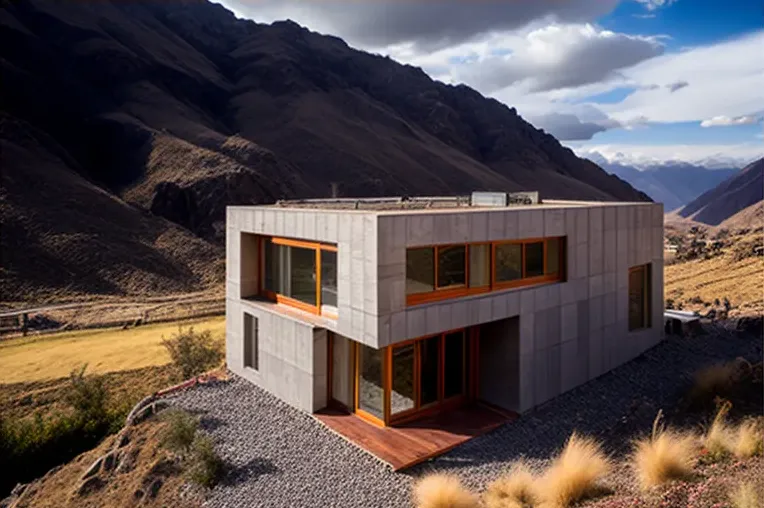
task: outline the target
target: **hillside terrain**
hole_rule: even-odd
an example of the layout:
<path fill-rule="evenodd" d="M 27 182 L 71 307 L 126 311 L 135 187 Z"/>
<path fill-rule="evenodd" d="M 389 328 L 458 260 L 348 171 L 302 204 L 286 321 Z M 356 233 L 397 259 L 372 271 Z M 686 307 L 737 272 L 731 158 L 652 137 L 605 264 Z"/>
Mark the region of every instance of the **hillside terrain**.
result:
<path fill-rule="evenodd" d="M 678 215 L 705 224 L 716 226 L 731 218 L 738 213 L 761 202 L 764 198 L 764 157 L 748 165 L 740 171 L 686 205 L 678 211 Z"/>
<path fill-rule="evenodd" d="M 420 69 L 352 49 L 338 38 L 316 34 L 289 21 L 265 25 L 239 19 L 221 6 L 202 0 L 145 3 L 18 0 L 0 6 L 0 136 L 3 164 L 0 206 L 3 299 L 9 301 L 53 301 L 80 295 L 136 295 L 197 291 L 223 281 L 222 244 L 225 205 L 272 202 L 277 198 L 326 196 L 334 183 L 342 195 L 452 194 L 478 190 L 540 190 L 542 197 L 608 200 L 648 200 L 647 196 L 564 147 L 552 137 L 523 120 L 516 111 L 465 86 L 452 86 L 433 81 Z"/>
<path fill-rule="evenodd" d="M 672 251 L 664 253 L 666 264 L 664 272 L 666 306 L 697 311 L 705 315 L 710 311 L 719 312 L 723 310 L 730 317 L 764 315 L 764 202 L 760 201 L 730 217 L 718 226 L 713 227 L 671 214 L 667 217 L 665 228 L 666 242 L 672 246 Z M 729 303 L 729 309 L 725 309 L 723 303 L 726 299 Z"/>
<path fill-rule="evenodd" d="M 669 163 L 649 166 L 642 168 L 616 163 L 611 163 L 603 159 L 595 159 L 605 170 L 621 178 L 636 188 L 644 192 L 655 201 L 663 203 L 665 211 L 669 212 L 680 208 L 705 192 L 713 188 L 739 171 L 739 168 L 727 168 L 711 169 L 686 163 Z"/>

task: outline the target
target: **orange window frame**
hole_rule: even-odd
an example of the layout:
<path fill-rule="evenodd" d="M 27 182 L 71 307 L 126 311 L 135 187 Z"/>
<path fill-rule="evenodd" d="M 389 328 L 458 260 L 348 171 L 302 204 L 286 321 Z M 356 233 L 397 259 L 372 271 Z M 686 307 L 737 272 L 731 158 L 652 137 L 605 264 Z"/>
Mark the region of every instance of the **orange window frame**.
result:
<path fill-rule="evenodd" d="M 366 421 L 381 427 L 403 423 L 458 406 L 466 401 L 475 398 L 478 392 L 478 354 L 479 331 L 476 327 L 455 329 L 441 333 L 408 340 L 383 348 L 383 380 L 383 419 L 363 410 L 359 406 L 360 359 L 361 344 L 354 342 L 352 356 L 354 362 L 353 375 L 354 393 L 353 397 L 355 414 Z M 414 407 L 393 415 L 391 406 L 392 390 L 392 361 L 394 349 L 414 344 L 414 390 L 415 403 Z M 438 400 L 426 405 L 421 405 L 421 346 L 423 341 L 439 336 Z M 461 331 L 463 343 L 463 391 L 459 394 L 445 399 L 445 336 Z"/>
<path fill-rule="evenodd" d="M 259 268 L 259 291 L 260 295 L 277 303 L 287 305 L 312 314 L 321 315 L 321 251 L 328 251 L 337 252 L 337 246 L 333 245 L 287 238 L 270 236 L 258 236 Z M 315 250 L 316 277 L 316 305 L 312 305 L 278 293 L 265 289 L 264 285 L 265 275 L 265 250 L 268 240 L 274 244 L 307 249 Z M 324 313 L 325 316 L 336 318 L 336 314 L 332 313 Z"/>
<path fill-rule="evenodd" d="M 434 282 L 435 290 L 431 291 L 406 295 L 406 303 L 410 306 L 488 292 L 552 282 L 561 281 L 565 279 L 565 264 L 567 253 L 566 237 L 547 237 L 517 240 L 422 246 L 417 248 L 432 248 L 434 255 Z M 438 248 L 465 246 L 465 285 L 456 287 L 438 288 L 437 284 L 438 274 Z M 496 246 L 519 243 L 522 247 L 522 277 L 516 280 L 503 282 L 496 280 Z M 489 245 L 489 263 L 490 277 L 489 284 L 476 287 L 469 287 L 470 268 L 470 246 Z M 543 242 L 543 276 L 525 277 L 525 256 L 526 244 Z M 547 274 L 547 250 L 550 240 L 555 240 L 559 242 L 558 253 L 559 259 L 557 272 L 553 274 Z"/>

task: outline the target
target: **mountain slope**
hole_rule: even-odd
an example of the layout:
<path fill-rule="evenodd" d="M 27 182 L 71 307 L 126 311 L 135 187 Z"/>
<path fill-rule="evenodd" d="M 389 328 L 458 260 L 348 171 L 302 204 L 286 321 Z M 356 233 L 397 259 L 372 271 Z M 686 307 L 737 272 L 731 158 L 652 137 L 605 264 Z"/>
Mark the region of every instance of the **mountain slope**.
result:
<path fill-rule="evenodd" d="M 678 212 L 680 216 L 711 225 L 718 225 L 739 212 L 761 201 L 764 197 L 764 159 L 760 159 L 745 167 L 741 171 L 686 205 Z"/>
<path fill-rule="evenodd" d="M 0 251 L 0 283 L 4 300 L 31 298 L 38 301 L 98 293 L 118 295 L 192 291 L 214 284 L 224 276 L 223 249 L 199 238 L 169 221 L 151 216 L 97 187 L 75 172 L 67 154 L 44 134 L 23 123 L 0 115 L 0 147 L 4 160 L 15 161 L 13 170 L 2 170 L 0 182 L 0 216 L 2 220 L 2 247 Z"/>
<path fill-rule="evenodd" d="M 666 211 L 675 210 L 688 203 L 705 192 L 715 187 L 738 171 L 734 168 L 710 169 L 686 163 L 677 163 L 654 165 L 639 169 L 632 166 L 602 161 L 597 161 L 605 170 L 621 178 L 636 188 L 644 192 L 654 200 L 663 203 Z"/>
<path fill-rule="evenodd" d="M 156 246 L 157 231 L 170 230 L 186 239 L 195 235 L 217 244 L 223 239 L 225 205 L 270 202 L 283 197 L 325 197 L 336 182 L 342 195 L 449 194 L 481 190 L 540 190 L 542 197 L 611 200 L 647 200 L 647 196 L 563 147 L 551 136 L 525 122 L 515 111 L 466 87 L 433 82 L 422 70 L 350 48 L 339 38 L 315 34 L 289 21 L 266 26 L 239 19 L 221 6 L 201 0 L 166 2 L 56 2 L 45 0 L 17 0 L 0 6 L 0 109 L 9 125 L 23 125 L 32 138 L 50 140 L 32 149 L 11 149 L 3 154 L 3 184 L 6 200 L 2 213 L 2 250 L 23 245 L 22 230 L 4 226 L 19 216 L 36 217 L 35 232 L 55 229 L 60 221 L 72 232 L 87 229 L 112 242 L 108 224 L 88 220 L 85 214 L 50 214 L 70 202 L 68 193 L 87 184 L 90 191 L 77 197 L 91 214 L 119 204 L 127 224 L 135 221 L 136 231 L 126 235 L 142 246 Z M 105 248 L 93 266 L 127 281 L 136 268 L 123 261 L 139 251 L 127 244 L 118 253 Z M 3 259 L 4 278 L 33 274 L 39 260 L 13 255 Z M 39 185 L 61 187 L 42 201 L 34 197 L 35 187 L 12 184 L 29 176 L 32 167 Z M 196 286 L 209 279 L 190 268 L 191 259 L 170 257 L 196 275 L 178 287 Z M 139 287 L 163 288 L 159 280 L 134 287 L 95 284 L 99 291 L 138 291 Z M 62 251 L 68 263 L 89 257 L 87 243 Z M 89 285 L 73 271 L 56 274 L 55 284 Z M 186 245 L 198 245 L 203 259 L 218 246 L 193 240 Z M 18 295 L 26 282 L 11 281 L 9 294 Z M 92 208 L 93 194 L 113 201 Z M 48 285 L 41 275 L 34 284 Z"/>

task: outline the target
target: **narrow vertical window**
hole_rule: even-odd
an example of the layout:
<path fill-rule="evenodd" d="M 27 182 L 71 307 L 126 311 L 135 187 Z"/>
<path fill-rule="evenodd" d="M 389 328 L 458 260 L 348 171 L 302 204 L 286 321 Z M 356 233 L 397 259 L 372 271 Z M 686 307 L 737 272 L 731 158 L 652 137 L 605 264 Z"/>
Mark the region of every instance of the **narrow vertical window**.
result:
<path fill-rule="evenodd" d="M 259 370 L 259 348 L 258 319 L 248 313 L 244 313 L 244 366 L 255 370 Z"/>
<path fill-rule="evenodd" d="M 561 238 L 551 238 L 546 241 L 546 250 L 545 254 L 546 258 L 546 262 L 545 275 L 557 275 L 560 273 L 561 243 Z"/>
<path fill-rule="evenodd" d="M 384 351 L 380 349 L 375 349 L 358 343 L 358 379 L 357 383 L 358 395 L 358 408 L 381 420 L 384 420 L 384 394 L 383 377 Z"/>
<path fill-rule="evenodd" d="M 650 294 L 651 294 L 650 265 L 643 265 L 634 267 L 629 270 L 629 310 L 629 331 L 651 327 L 651 323 Z"/>
<path fill-rule="evenodd" d="M 323 250 L 321 252 L 321 294 L 322 314 L 325 310 L 335 314 L 337 313 L 337 251 Z"/>

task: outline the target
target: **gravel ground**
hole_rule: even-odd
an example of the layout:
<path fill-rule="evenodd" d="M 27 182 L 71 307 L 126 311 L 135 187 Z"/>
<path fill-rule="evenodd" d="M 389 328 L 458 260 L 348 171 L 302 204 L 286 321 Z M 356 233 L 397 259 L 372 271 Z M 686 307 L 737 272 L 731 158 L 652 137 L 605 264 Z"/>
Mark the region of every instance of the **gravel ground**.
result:
<path fill-rule="evenodd" d="M 631 362 L 585 385 L 558 397 L 519 419 L 404 473 L 393 473 L 385 465 L 326 429 L 310 416 L 290 407 L 257 387 L 234 376 L 231 381 L 190 389 L 168 398 L 175 404 L 201 415 L 203 427 L 213 435 L 222 456 L 232 467 L 225 482 L 210 493 L 209 507 L 263 506 L 276 507 L 327 506 L 375 507 L 408 505 L 411 478 L 433 470 L 457 473 L 474 491 L 480 491 L 514 460 L 523 457 L 534 467 L 541 467 L 574 430 L 600 438 L 608 451 L 617 457 L 624 452 L 635 435 L 647 433 L 658 410 L 663 409 L 670 423 L 684 417 L 673 409 L 691 382 L 692 373 L 701 367 L 740 356 L 759 361 L 762 357 L 762 339 L 754 337 L 734 337 L 714 334 L 692 339 L 669 339 Z M 610 487 L 630 489 L 628 475 L 620 471 L 607 480 Z"/>

